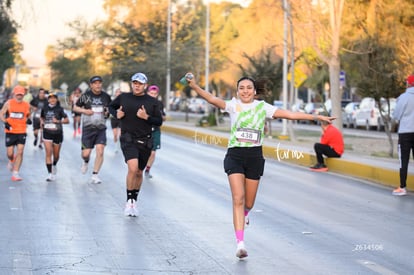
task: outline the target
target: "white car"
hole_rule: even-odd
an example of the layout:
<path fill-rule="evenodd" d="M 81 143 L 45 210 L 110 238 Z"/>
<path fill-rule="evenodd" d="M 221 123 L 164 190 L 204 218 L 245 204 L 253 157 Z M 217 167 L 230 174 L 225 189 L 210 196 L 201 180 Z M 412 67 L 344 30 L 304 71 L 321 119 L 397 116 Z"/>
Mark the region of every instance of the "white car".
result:
<path fill-rule="evenodd" d="M 189 112 L 196 113 L 204 114 L 205 113 L 208 111 L 208 105 L 207 101 L 201 98 L 192 98 L 189 100 L 188 107 Z"/>
<path fill-rule="evenodd" d="M 374 98 L 366 97 L 361 100 L 359 107 L 355 114 L 354 127 L 364 127 L 368 130 L 375 128 L 375 129 L 379 129 L 381 126 L 381 116 L 379 112 L 378 104 L 376 103 Z M 385 116 L 388 113 L 386 105 L 386 100 L 383 98 L 381 98 L 382 111 Z M 391 102 L 395 101 L 395 99 L 391 98 L 390 101 Z"/>
<path fill-rule="evenodd" d="M 382 111 L 384 116 L 385 116 L 385 119 L 388 120 L 388 126 L 391 131 L 395 131 L 395 122 L 391 120 L 396 104 L 396 99 L 394 98 L 390 98 L 389 101 L 389 107 L 390 111 L 388 113 L 388 105 L 386 101 L 384 100 L 381 105 L 383 109 Z M 378 120 L 378 130 L 384 130 L 384 122 L 382 117 L 380 116 Z"/>
<path fill-rule="evenodd" d="M 359 102 L 349 102 L 343 109 L 342 114 L 342 118 L 343 126 L 348 128 L 355 127 L 354 124 L 355 116 L 360 104 Z"/>

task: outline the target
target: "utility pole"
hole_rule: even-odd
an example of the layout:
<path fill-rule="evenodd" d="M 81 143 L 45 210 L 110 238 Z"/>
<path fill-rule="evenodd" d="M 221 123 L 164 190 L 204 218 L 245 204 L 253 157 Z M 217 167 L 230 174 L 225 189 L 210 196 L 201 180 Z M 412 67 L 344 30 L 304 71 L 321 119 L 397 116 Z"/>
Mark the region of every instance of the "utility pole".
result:
<path fill-rule="evenodd" d="M 287 81 L 287 55 L 288 57 L 287 48 L 287 43 L 288 33 L 287 24 L 288 26 L 287 17 L 287 0 L 282 0 L 283 6 L 284 17 L 283 23 L 284 21 L 284 27 L 283 48 L 283 92 L 282 90 L 283 98 L 283 109 L 287 109 L 288 92 Z M 282 123 L 282 131 L 281 136 L 283 137 L 287 137 L 287 120 L 283 118 Z"/>
<path fill-rule="evenodd" d="M 171 5 L 171 0 L 169 0 L 168 5 L 167 27 L 167 66 L 166 79 L 165 100 L 165 105 L 164 105 L 167 111 L 171 110 L 170 109 L 169 102 L 170 93 L 171 81 L 171 12 L 172 10 Z"/>
<path fill-rule="evenodd" d="M 210 1 L 208 0 L 207 1 L 206 6 L 207 4 L 206 11 L 206 31 L 205 35 L 206 35 L 205 54 L 205 89 L 208 93 L 209 91 L 209 56 L 210 36 Z"/>

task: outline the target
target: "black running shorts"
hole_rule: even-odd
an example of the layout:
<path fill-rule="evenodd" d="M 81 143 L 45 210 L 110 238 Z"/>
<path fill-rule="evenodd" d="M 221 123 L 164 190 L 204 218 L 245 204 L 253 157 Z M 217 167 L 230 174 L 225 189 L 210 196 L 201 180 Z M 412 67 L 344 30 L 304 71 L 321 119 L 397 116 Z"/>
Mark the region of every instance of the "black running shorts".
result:
<path fill-rule="evenodd" d="M 63 132 L 56 133 L 52 133 L 45 131 L 43 131 L 43 140 L 46 141 L 52 141 L 53 144 L 61 144 L 63 141 Z"/>
<path fill-rule="evenodd" d="M 135 142 L 136 141 L 132 141 L 126 142 L 121 136 L 120 142 L 125 161 L 126 162 L 131 159 L 138 159 L 138 162 L 139 170 L 144 170 L 151 154 L 151 148 L 142 145 Z"/>
<path fill-rule="evenodd" d="M 229 148 L 223 162 L 224 164 L 224 170 L 228 176 L 229 175 L 237 173 L 244 174 L 247 179 L 258 180 L 263 175 L 264 169 L 265 159 L 263 158 L 262 147 L 236 147 L 234 148 Z"/>
<path fill-rule="evenodd" d="M 6 133 L 5 136 L 5 143 L 6 147 L 14 146 L 19 144 L 23 144 L 24 145 L 26 141 L 26 134 L 18 134 Z"/>
<path fill-rule="evenodd" d="M 82 140 L 82 149 L 93 149 L 96 144 L 101 144 L 106 145 L 106 140 L 107 142 L 106 135 L 106 129 L 84 129 L 83 128 L 81 142 Z"/>

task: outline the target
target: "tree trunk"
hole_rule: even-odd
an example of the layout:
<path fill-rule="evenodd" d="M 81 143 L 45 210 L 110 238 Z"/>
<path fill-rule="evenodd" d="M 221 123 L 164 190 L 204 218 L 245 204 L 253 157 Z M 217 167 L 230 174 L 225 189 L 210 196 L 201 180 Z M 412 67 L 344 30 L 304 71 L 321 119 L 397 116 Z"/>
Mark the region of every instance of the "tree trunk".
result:
<path fill-rule="evenodd" d="M 332 111 L 331 116 L 336 117 L 336 118 L 333 122 L 334 126 L 338 128 L 342 133 L 342 109 L 341 105 L 342 93 L 339 83 L 340 63 L 340 59 L 336 56 L 332 56 L 329 60 L 328 64 L 329 68 L 330 86 L 330 96 L 332 104 Z"/>

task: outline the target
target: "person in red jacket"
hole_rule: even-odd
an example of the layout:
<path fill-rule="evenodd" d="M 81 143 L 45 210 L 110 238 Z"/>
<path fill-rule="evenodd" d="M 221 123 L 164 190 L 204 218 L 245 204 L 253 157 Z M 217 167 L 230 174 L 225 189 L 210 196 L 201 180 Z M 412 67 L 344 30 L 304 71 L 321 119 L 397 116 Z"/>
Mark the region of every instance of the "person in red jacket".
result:
<path fill-rule="evenodd" d="M 317 160 L 317 164 L 309 168 L 313 171 L 322 172 L 328 171 L 327 167 L 324 163 L 324 156 L 331 158 L 340 158 L 344 151 L 344 143 L 342 133 L 335 127 L 331 124 L 321 121 L 322 134 L 321 138 L 320 143 L 315 143 L 314 148 L 316 154 Z"/>

